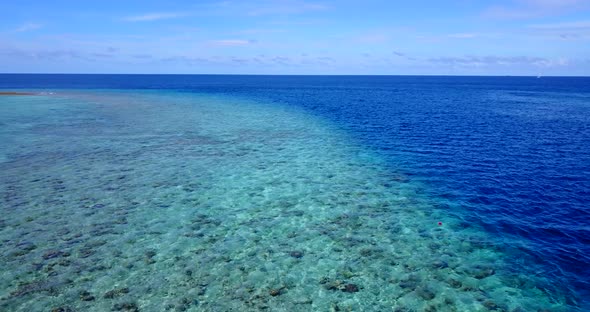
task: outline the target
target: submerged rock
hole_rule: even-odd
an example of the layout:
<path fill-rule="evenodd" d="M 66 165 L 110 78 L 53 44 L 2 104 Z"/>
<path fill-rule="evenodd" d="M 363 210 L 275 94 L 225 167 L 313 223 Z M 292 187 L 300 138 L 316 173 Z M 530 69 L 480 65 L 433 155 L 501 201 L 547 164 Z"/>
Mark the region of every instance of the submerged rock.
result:
<path fill-rule="evenodd" d="M 185 298 L 180 299 L 178 303 L 175 305 L 174 310 L 177 311 L 187 311 L 194 302 L 195 301 L 191 301 L 189 298 L 183 297 Z"/>
<path fill-rule="evenodd" d="M 500 308 L 496 303 L 491 300 L 487 300 L 483 302 L 483 306 L 489 310 L 498 310 Z"/>
<path fill-rule="evenodd" d="M 87 258 L 91 256 L 97 251 L 93 250 L 95 249 L 89 248 L 84 247 L 79 250 L 78 255 L 79 258 Z"/>
<path fill-rule="evenodd" d="M 145 262 L 147 264 L 152 264 L 156 262 L 153 258 L 157 253 L 153 250 L 150 250 L 145 253 L 144 263 Z"/>
<path fill-rule="evenodd" d="M 16 245 L 16 249 L 18 249 L 18 250 L 11 253 L 11 256 L 16 257 L 21 256 L 27 254 L 33 250 L 34 250 L 38 247 L 36 245 L 31 242 L 25 241 L 26 242 L 22 242 Z"/>
<path fill-rule="evenodd" d="M 44 260 L 47 260 L 62 256 L 67 257 L 65 256 L 69 256 L 69 253 L 66 253 L 59 250 L 48 250 L 42 256 Z"/>
<path fill-rule="evenodd" d="M 288 254 L 292 257 L 295 258 L 302 258 L 304 254 L 302 251 L 292 251 Z"/>
<path fill-rule="evenodd" d="M 122 296 L 128 293 L 129 293 L 129 288 L 125 287 L 124 288 L 114 289 L 107 292 L 105 294 L 103 297 L 107 299 L 111 299 Z"/>
<path fill-rule="evenodd" d="M 383 249 L 379 248 L 371 247 L 367 247 L 369 248 L 362 248 L 359 252 L 362 257 L 377 257 L 382 256 L 383 252 L 384 252 Z"/>
<path fill-rule="evenodd" d="M 468 269 L 467 272 L 470 275 L 476 278 L 477 279 L 482 279 L 491 276 L 495 274 L 495 270 L 491 267 L 487 266 L 477 265 L 473 267 Z"/>
<path fill-rule="evenodd" d="M 94 241 L 90 241 L 85 244 L 84 247 L 89 248 L 96 248 L 104 245 L 108 242 L 105 240 L 96 240 Z"/>
<path fill-rule="evenodd" d="M 355 284 L 349 284 L 351 283 L 347 284 L 341 289 L 344 292 L 352 293 L 357 292 L 359 291 L 359 287 Z"/>
<path fill-rule="evenodd" d="M 323 286 L 328 290 L 337 290 L 341 288 L 344 283 L 340 280 L 330 281 L 326 279 L 323 279 L 319 282 L 325 285 Z"/>
<path fill-rule="evenodd" d="M 360 290 L 358 285 L 339 280 L 337 280 L 329 282 L 325 280 L 323 280 L 319 282 L 323 284 L 326 289 L 334 291 L 339 290 L 343 292 L 352 293 L 357 292 Z"/>
<path fill-rule="evenodd" d="M 130 302 L 124 302 L 122 303 L 118 303 L 114 305 L 112 310 L 115 311 L 121 311 L 134 312 L 138 312 L 140 311 L 136 303 Z"/>
<path fill-rule="evenodd" d="M 87 291 L 81 291 L 79 294 L 79 296 L 80 300 L 85 301 L 91 301 L 95 300 L 95 298 L 92 294 Z"/>
<path fill-rule="evenodd" d="M 416 281 L 408 280 L 406 281 L 402 281 L 398 284 L 401 288 L 408 289 L 415 289 L 417 287 L 418 283 Z"/>
<path fill-rule="evenodd" d="M 30 242 L 28 242 L 24 241 L 26 242 L 21 242 L 16 245 L 16 249 L 17 248 L 21 250 L 26 250 L 30 251 L 36 249 L 37 247 L 36 245 Z"/>
<path fill-rule="evenodd" d="M 51 291 L 52 289 L 51 285 L 46 281 L 44 280 L 38 280 L 36 281 L 30 282 L 22 284 L 14 291 L 10 293 L 11 298 L 12 297 L 21 297 L 30 294 L 45 291 Z"/>
<path fill-rule="evenodd" d="M 452 278 L 447 281 L 450 286 L 454 288 L 461 288 L 462 286 L 462 282 L 458 280 L 454 279 L 453 280 Z"/>
<path fill-rule="evenodd" d="M 436 269 L 443 269 L 448 267 L 448 263 L 445 261 L 441 260 L 437 260 L 433 262 L 432 267 Z"/>
<path fill-rule="evenodd" d="M 274 296 L 278 296 L 283 294 L 286 287 L 283 286 L 283 287 L 278 288 L 270 289 L 269 294 L 274 297 Z"/>
<path fill-rule="evenodd" d="M 430 287 L 426 286 L 421 286 L 416 289 L 416 294 L 422 298 L 426 300 L 430 300 L 434 299 L 436 295 L 435 293 Z"/>

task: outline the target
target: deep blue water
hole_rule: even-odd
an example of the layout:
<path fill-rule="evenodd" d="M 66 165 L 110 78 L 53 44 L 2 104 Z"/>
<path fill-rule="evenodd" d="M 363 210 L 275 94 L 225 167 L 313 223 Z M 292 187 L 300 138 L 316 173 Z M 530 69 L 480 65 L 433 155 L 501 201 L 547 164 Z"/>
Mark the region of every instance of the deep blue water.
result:
<path fill-rule="evenodd" d="M 0 75 L 0 89 L 165 89 L 214 94 L 228 94 L 251 99 L 259 99 L 302 108 L 332 122 L 386 158 L 391 167 L 400 169 L 414 181 L 422 182 L 435 205 L 462 219 L 466 227 L 480 225 L 497 240 L 493 243 L 524 256 L 541 275 L 549 276 L 556 286 L 571 290 L 571 306 L 589 307 L 590 281 L 590 78 L 541 77 L 443 77 L 411 76 L 252 76 L 190 75 Z"/>

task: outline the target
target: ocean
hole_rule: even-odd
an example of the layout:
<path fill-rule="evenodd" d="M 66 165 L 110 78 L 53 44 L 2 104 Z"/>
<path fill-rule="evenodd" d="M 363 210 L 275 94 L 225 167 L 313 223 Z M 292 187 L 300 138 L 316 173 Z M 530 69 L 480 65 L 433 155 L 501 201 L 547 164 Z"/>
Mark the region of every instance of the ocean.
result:
<path fill-rule="evenodd" d="M 0 74 L 0 90 L 25 93 L 0 97 L 0 311 L 558 311 L 590 311 L 590 77 L 332 76 L 143 75 Z"/>

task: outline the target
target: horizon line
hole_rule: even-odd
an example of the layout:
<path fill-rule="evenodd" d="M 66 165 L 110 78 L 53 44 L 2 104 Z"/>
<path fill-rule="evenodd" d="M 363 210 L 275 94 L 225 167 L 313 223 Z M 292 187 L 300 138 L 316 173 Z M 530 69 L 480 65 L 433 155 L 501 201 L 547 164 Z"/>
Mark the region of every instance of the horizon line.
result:
<path fill-rule="evenodd" d="M 512 75 L 508 74 L 502 75 L 473 75 L 451 74 L 241 74 L 219 73 L 206 73 L 208 74 L 198 73 L 191 74 L 183 73 L 44 73 L 38 72 L 40 73 L 0 73 L 0 75 L 147 75 L 166 75 L 189 76 L 320 76 L 367 76 L 412 77 L 523 77 L 546 78 L 590 78 L 590 75 L 583 76 L 575 75 Z"/>

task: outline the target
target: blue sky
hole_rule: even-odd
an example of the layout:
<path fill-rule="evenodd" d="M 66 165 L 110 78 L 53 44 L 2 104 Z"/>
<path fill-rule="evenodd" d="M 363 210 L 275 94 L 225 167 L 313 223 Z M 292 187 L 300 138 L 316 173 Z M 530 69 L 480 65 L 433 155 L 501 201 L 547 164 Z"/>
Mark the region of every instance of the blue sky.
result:
<path fill-rule="evenodd" d="M 312 0 L 194 1 L 63 1 L 8 1 L 4 2 L 0 14 L 0 73 L 115 73 L 260 74 L 362 74 L 539 75 L 590 75 L 590 0 L 515 0 L 493 1 L 461 0 L 450 1 Z"/>

